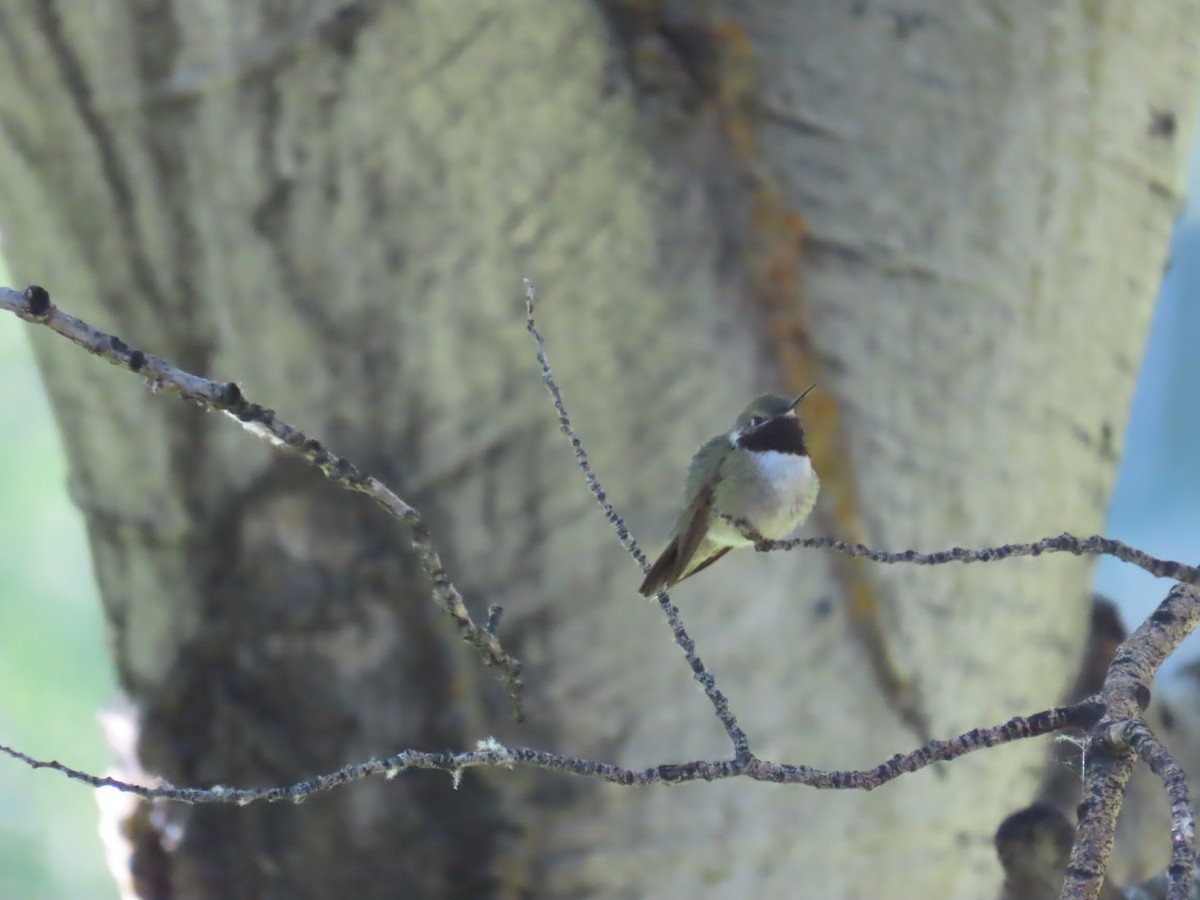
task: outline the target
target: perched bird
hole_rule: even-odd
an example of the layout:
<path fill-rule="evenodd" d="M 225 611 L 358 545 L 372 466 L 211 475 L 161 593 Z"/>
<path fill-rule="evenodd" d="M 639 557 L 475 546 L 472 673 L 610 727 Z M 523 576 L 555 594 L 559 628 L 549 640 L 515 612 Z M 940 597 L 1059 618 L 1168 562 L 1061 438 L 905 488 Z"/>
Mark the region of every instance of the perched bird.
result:
<path fill-rule="evenodd" d="M 686 484 L 685 503 L 668 544 L 646 574 L 639 593 L 648 597 L 713 564 L 733 548 L 754 545 L 754 533 L 768 539 L 781 539 L 806 520 L 819 494 L 819 480 L 811 465 L 798 412 L 799 403 L 815 388 L 815 383 L 793 400 L 767 393 L 756 398 L 738 416 L 729 434 L 720 434 L 703 444 L 692 458 Z"/>

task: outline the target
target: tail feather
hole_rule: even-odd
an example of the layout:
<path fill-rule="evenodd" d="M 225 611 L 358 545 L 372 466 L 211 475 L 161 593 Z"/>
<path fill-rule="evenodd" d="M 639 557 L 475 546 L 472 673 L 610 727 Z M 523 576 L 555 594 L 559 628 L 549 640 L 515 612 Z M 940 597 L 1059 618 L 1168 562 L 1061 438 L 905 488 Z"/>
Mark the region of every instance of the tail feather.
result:
<path fill-rule="evenodd" d="M 661 590 L 665 590 L 701 571 L 719 560 L 733 548 L 725 546 L 690 569 L 686 567 L 692 560 L 680 561 L 678 540 L 674 539 L 658 558 L 647 573 L 639 591 L 644 596 L 649 597 Z"/>
<path fill-rule="evenodd" d="M 679 554 L 678 536 L 672 540 L 655 561 L 646 574 L 639 590 L 643 596 L 649 597 L 661 590 L 667 588 L 677 580 L 678 575 L 677 571 L 679 564 L 678 558 Z"/>

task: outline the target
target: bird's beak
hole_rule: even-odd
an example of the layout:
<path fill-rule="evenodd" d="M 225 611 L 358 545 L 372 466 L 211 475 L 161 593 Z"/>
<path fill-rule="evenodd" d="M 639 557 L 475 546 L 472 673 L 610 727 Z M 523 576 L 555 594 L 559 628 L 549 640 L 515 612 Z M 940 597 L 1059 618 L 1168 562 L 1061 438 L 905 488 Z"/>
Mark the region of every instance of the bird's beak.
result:
<path fill-rule="evenodd" d="M 789 413 L 795 410 L 803 399 L 816 387 L 818 383 L 814 382 L 792 401 L 787 410 Z"/>

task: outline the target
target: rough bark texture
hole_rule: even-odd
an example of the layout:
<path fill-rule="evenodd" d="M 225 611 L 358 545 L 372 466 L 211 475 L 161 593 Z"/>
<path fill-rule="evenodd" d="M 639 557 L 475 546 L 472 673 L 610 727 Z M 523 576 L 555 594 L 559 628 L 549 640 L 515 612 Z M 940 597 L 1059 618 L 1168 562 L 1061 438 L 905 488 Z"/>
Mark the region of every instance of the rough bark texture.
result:
<path fill-rule="evenodd" d="M 401 747 L 458 748 L 489 734 L 636 765 L 726 754 L 724 738 L 639 581 L 584 491 L 548 410 L 521 321 L 520 276 L 538 279 L 543 324 L 567 400 L 612 497 L 651 549 L 670 522 L 688 454 L 757 391 L 785 381 L 752 268 L 757 193 L 808 218 L 802 301 L 827 398 L 812 427 L 842 433 L 854 464 L 860 527 L 880 546 L 932 548 L 1100 530 L 1195 107 L 1197 2 L 1019 3 L 726 2 L 706 16 L 684 4 L 590 4 L 542 0 L 361 5 L 164 0 L 123 5 L 36 3 L 4 14 L 0 63 L 0 215 L 13 276 L 46 284 L 66 308 L 186 367 L 229 380 L 382 477 L 425 513 L 457 581 L 477 610 L 502 602 L 505 638 L 528 665 L 530 723 L 508 725 L 503 696 L 439 616 L 395 526 L 230 426 L 144 392 L 129 378 L 46 338 L 36 345 L 71 457 L 73 491 L 87 517 L 121 682 L 142 711 L 142 761 L 178 783 L 280 783 Z M 178 896 L 615 895 L 831 896 L 983 896 L 999 884 L 990 836 L 1003 816 L 1032 799 L 1042 746 L 984 753 L 869 794 L 827 794 L 738 782 L 642 792 L 505 772 L 467 778 L 459 792 L 435 774 L 359 785 L 298 807 L 166 809 L 184 835 L 166 865 Z M 869 662 L 842 581 L 823 557 L 740 554 L 679 588 L 687 622 L 762 756 L 843 768 L 871 764 L 918 741 Z M 931 733 L 942 736 L 1054 703 L 1071 682 L 1088 622 L 1087 565 L 1045 559 L 994 566 L 872 572 L 885 649 Z M 740 127 L 757 128 L 750 159 Z"/>

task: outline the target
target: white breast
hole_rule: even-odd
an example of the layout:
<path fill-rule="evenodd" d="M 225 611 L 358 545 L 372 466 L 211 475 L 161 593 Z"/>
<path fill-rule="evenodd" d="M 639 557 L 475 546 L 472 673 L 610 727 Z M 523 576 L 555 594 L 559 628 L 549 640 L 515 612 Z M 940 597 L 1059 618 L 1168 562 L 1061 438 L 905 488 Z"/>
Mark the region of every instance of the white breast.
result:
<path fill-rule="evenodd" d="M 761 533 L 768 538 L 776 539 L 784 537 L 807 518 L 813 507 L 819 490 L 819 481 L 814 471 L 809 457 L 767 450 L 754 455 L 765 486 L 769 486 L 760 497 L 761 509 L 757 516 Z"/>
<path fill-rule="evenodd" d="M 819 481 L 808 457 L 774 451 L 753 453 L 759 476 L 750 485 L 743 485 L 734 497 L 718 494 L 717 505 L 718 512 L 738 518 L 751 519 L 765 538 L 778 539 L 785 537 L 805 520 L 814 506 L 819 490 Z M 751 543 L 731 524 L 715 519 L 710 526 L 709 536 L 713 540 L 727 546 L 743 546 Z"/>
<path fill-rule="evenodd" d="M 802 489 L 812 477 L 813 473 L 810 457 L 775 451 L 766 451 L 753 454 L 753 458 L 757 464 L 764 479 L 784 492 L 790 488 Z"/>

